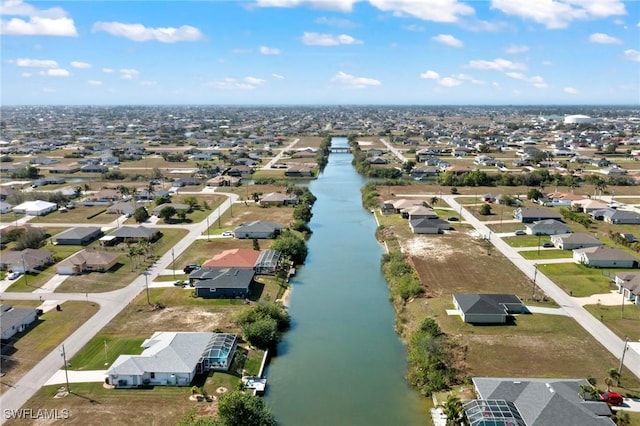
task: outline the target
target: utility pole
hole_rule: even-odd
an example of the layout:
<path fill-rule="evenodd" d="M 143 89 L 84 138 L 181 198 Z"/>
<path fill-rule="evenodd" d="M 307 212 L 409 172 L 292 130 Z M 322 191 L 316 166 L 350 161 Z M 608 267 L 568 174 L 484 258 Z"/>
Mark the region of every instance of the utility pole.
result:
<path fill-rule="evenodd" d="M 67 392 L 70 393 L 71 393 L 68 376 L 68 368 L 67 364 L 65 348 L 63 343 L 61 348 L 64 365 Z"/>
<path fill-rule="evenodd" d="M 541 235 L 541 233 L 538 233 L 538 243 L 537 254 L 540 255 Z"/>
<path fill-rule="evenodd" d="M 144 270 L 143 274 L 145 277 L 145 283 L 147 302 L 150 306 L 151 305 L 150 300 L 148 282 L 148 271 Z"/>
<path fill-rule="evenodd" d="M 218 208 L 218 228 L 222 227 L 221 226 L 220 221 L 220 212 L 221 208 L 220 210 L 221 205 L 219 205 Z"/>
<path fill-rule="evenodd" d="M 538 268 L 538 263 L 534 264 L 534 273 L 532 285 L 532 299 L 534 299 L 535 295 L 536 280 L 537 276 Z"/>
<path fill-rule="evenodd" d="M 105 367 L 107 364 L 108 366 L 108 361 L 107 346 L 107 342 L 105 338 L 104 343 L 105 364 L 104 362 Z"/>
<path fill-rule="evenodd" d="M 619 366 L 618 370 L 617 381 L 617 386 L 621 385 L 620 384 L 622 370 L 625 354 L 628 348 L 628 343 L 629 339 L 627 335 L 625 338 L 623 351 L 621 357 Z"/>
<path fill-rule="evenodd" d="M 210 241 L 210 231 L 209 227 L 210 229 L 209 220 L 209 216 L 206 217 L 207 227 L 207 241 Z"/>
<path fill-rule="evenodd" d="M 27 286 L 29 286 L 28 281 L 27 274 L 27 270 L 25 264 L 24 254 L 21 255 L 23 269 L 25 284 Z"/>
<path fill-rule="evenodd" d="M 172 264 L 173 280 L 175 280 L 175 261 L 174 248 L 171 249 L 172 257 Z"/>

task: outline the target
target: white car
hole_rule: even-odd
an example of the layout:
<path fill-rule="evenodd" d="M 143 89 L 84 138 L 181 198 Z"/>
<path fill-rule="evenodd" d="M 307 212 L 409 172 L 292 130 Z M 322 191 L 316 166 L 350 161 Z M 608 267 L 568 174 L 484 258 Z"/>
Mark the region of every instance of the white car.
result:
<path fill-rule="evenodd" d="M 233 237 L 234 235 L 233 231 L 224 231 L 222 234 L 222 236 L 229 237 Z"/>
<path fill-rule="evenodd" d="M 11 272 L 7 275 L 7 279 L 10 280 L 14 280 L 21 276 L 22 274 L 22 272 Z"/>

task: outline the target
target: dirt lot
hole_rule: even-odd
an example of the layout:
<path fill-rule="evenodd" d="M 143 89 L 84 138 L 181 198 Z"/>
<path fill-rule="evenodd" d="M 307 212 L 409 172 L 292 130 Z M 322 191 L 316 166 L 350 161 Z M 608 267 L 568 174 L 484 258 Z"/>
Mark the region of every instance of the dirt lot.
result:
<path fill-rule="evenodd" d="M 403 314 L 397 323 L 400 330 L 412 329 L 424 316 L 433 316 L 462 352 L 463 361 L 459 366 L 465 376 L 540 377 L 580 377 L 593 376 L 603 383 L 607 368 L 617 366 L 617 360 L 573 320 L 566 317 L 539 314 L 518 316 L 514 324 L 503 326 L 474 326 L 463 323 L 459 316 L 448 316 L 445 310 L 453 308 L 452 293 L 514 293 L 527 303 L 532 302 L 533 284 L 506 258 L 486 243 L 475 231 L 458 224 L 455 230 L 442 235 L 413 235 L 404 221 L 390 215 L 381 219 L 386 228 L 382 234 L 390 241 L 394 240 L 409 257 L 421 279 L 425 292 L 425 296 L 409 301 L 403 308 Z M 640 390 L 640 383 L 623 372 L 628 379 L 627 388 Z M 536 305 L 555 306 L 553 301 L 542 302 L 540 290 L 536 289 Z"/>

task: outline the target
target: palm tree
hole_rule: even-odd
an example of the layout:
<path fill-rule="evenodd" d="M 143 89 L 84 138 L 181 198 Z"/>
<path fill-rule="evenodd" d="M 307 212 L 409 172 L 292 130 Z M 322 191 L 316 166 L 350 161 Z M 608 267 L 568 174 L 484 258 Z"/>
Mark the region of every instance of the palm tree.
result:
<path fill-rule="evenodd" d="M 447 426 L 452 426 L 459 425 L 463 418 L 463 414 L 464 412 L 462 404 L 458 397 L 454 394 L 450 393 L 447 398 L 443 405 L 443 410 L 447 417 Z"/>
<path fill-rule="evenodd" d="M 616 368 L 609 368 L 607 371 L 607 377 L 605 380 L 605 384 L 607 384 L 607 391 L 610 391 L 610 386 L 614 384 L 615 382 L 616 386 L 620 386 L 620 381 L 621 375 Z"/>
<path fill-rule="evenodd" d="M 435 196 L 431 198 L 430 202 L 432 206 L 434 206 L 438 204 L 440 200 L 438 197 Z"/>

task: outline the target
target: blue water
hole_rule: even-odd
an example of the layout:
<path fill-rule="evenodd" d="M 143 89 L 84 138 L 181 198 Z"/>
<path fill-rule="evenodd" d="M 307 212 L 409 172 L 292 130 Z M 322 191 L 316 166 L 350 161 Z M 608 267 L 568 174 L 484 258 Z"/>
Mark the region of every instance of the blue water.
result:
<path fill-rule="evenodd" d="M 271 407 L 278 422 L 283 425 L 426 425 L 427 413 L 423 411 L 420 397 L 405 383 L 406 363 L 406 350 L 394 330 L 394 312 L 389 300 L 387 284 L 380 270 L 380 258 L 384 251 L 375 238 L 376 223 L 373 215 L 362 207 L 360 190 L 366 181 L 357 174 L 351 164 L 352 154 L 331 154 L 326 169 L 316 181 L 311 182 L 310 189 L 317 198 L 310 224 L 313 234 L 308 243 L 309 255 L 305 264 L 291 282 L 290 312 L 293 320 L 293 327 L 286 335 L 266 372 L 268 379 L 267 404 Z M 334 138 L 333 145 L 346 145 L 346 138 Z"/>

